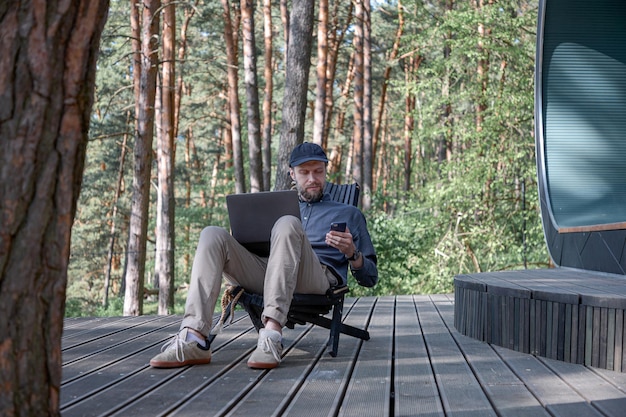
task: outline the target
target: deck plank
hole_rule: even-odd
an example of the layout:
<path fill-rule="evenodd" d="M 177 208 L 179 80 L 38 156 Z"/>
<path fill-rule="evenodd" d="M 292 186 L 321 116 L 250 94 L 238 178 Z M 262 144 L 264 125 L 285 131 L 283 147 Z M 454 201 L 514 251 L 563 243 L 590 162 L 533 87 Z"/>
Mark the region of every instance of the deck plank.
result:
<path fill-rule="evenodd" d="M 312 326 L 303 336 L 284 356 L 285 361 L 290 366 L 280 367 L 267 373 L 265 378 L 259 383 L 229 411 L 227 415 L 238 416 L 265 416 L 280 415 L 289 404 L 292 398 L 298 393 L 317 362 L 321 360 L 326 353 L 326 343 L 329 335 L 328 330 L 317 326 Z M 351 306 L 344 306 L 349 310 Z"/>
<path fill-rule="evenodd" d="M 185 367 L 178 369 L 152 369 L 147 362 L 179 328 L 181 316 L 118 318 L 67 319 L 63 340 L 63 379 L 61 391 L 61 412 L 64 417 L 85 416 L 204 416 L 463 416 L 592 416 L 619 417 L 626 408 L 626 374 L 538 357 L 482 342 L 459 333 L 454 327 L 454 295 L 416 295 L 412 296 L 369 297 L 345 300 L 344 320 L 347 324 L 368 329 L 372 337 L 369 341 L 341 335 L 337 358 L 330 357 L 325 350 L 329 330 L 307 325 L 284 330 L 284 364 L 273 370 L 249 370 L 245 364 L 256 343 L 257 335 L 248 317 L 241 311 L 235 312 L 235 318 L 213 342 L 213 359 L 210 365 Z M 564 337 L 559 329 L 553 337 Z M 615 336 L 607 335 L 608 344 Z"/>
<path fill-rule="evenodd" d="M 394 391 L 395 389 L 394 408 L 395 416 L 444 416 L 443 406 L 440 399 L 425 343 L 418 318 L 416 305 L 412 296 L 398 296 L 396 305 L 395 334 Z"/>
<path fill-rule="evenodd" d="M 428 297 L 416 297 L 418 313 L 434 373 L 436 378 L 446 415 L 455 415 L 467 417 L 474 416 L 480 417 L 491 416 L 496 416 L 492 406 L 455 342 L 434 305 Z"/>
<path fill-rule="evenodd" d="M 558 375 L 553 372 L 536 357 L 496 346 L 495 349 L 504 360 L 551 414 L 557 417 L 570 417 L 574 415 L 578 417 L 595 417 L 603 415 L 596 410 Z"/>
<path fill-rule="evenodd" d="M 475 375 L 498 414 L 513 417 L 532 417 L 549 416 L 549 414 L 524 384 L 499 357 L 490 345 L 467 336 L 462 335 L 455 331 L 451 331 L 452 335 Z M 453 307 L 449 304 L 437 301 L 436 305 L 450 330 L 453 323 L 451 316 Z"/>
<path fill-rule="evenodd" d="M 338 356 L 334 358 L 325 355 L 317 362 L 299 390 L 282 415 L 287 416 L 302 416 L 304 412 L 308 417 L 336 415 L 343 402 L 344 397 L 354 365 L 354 361 L 364 343 L 369 343 L 356 338 L 342 336 L 340 339 Z M 366 328 L 371 316 L 376 300 L 372 298 L 360 299 L 348 313 L 346 320 L 347 324 L 358 327 Z"/>
<path fill-rule="evenodd" d="M 589 403 L 599 411 L 608 415 L 615 415 L 626 414 L 626 396 L 620 387 L 624 387 L 625 378 L 622 376 L 610 378 L 605 377 L 600 373 L 593 369 L 555 360 L 539 358 L 543 364 L 556 374 L 566 383 L 575 390 Z"/>
<path fill-rule="evenodd" d="M 385 417 L 389 415 L 391 375 L 390 358 L 392 357 L 393 337 L 394 299 L 389 297 L 379 299 L 375 306 L 368 329 L 371 339 L 362 345 L 352 373 L 345 398 L 339 416 L 344 417 L 365 417 L 369 416 L 376 417 Z"/>

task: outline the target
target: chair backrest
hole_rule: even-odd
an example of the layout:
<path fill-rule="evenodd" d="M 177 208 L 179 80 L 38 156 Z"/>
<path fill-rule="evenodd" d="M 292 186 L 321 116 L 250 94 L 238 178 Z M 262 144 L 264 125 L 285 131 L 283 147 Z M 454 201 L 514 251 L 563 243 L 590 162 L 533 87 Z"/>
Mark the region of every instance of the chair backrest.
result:
<path fill-rule="evenodd" d="M 359 201 L 360 187 L 358 183 L 346 184 L 337 184 L 329 182 L 326 182 L 324 192 L 330 195 L 331 199 L 334 201 L 353 205 L 358 206 Z"/>

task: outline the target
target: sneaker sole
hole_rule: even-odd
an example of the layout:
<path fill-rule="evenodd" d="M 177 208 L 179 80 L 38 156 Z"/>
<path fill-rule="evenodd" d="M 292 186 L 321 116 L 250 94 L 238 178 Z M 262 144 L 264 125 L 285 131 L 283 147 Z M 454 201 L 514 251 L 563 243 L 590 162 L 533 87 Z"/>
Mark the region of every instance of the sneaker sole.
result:
<path fill-rule="evenodd" d="M 211 361 L 210 357 L 209 359 L 196 359 L 188 360 L 181 362 L 168 362 L 154 361 L 150 361 L 150 366 L 157 368 L 175 368 L 192 365 L 196 365 L 209 364 Z"/>
<path fill-rule="evenodd" d="M 253 362 L 248 362 L 247 364 L 249 368 L 256 369 L 273 369 L 278 367 L 280 363 L 273 363 Z"/>

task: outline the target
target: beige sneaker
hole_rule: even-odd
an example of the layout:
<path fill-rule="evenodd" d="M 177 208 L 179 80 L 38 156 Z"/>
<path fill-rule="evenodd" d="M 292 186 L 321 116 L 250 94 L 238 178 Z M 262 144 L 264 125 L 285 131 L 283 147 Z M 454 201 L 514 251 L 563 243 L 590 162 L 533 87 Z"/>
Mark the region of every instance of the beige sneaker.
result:
<path fill-rule="evenodd" d="M 259 332 L 257 347 L 250 357 L 247 363 L 250 368 L 267 369 L 276 368 L 281 361 L 281 357 L 283 348 L 282 343 L 282 336 L 278 331 L 261 328 Z"/>
<path fill-rule="evenodd" d="M 172 368 L 198 364 L 208 364 L 211 360 L 211 349 L 207 340 L 207 347 L 203 347 L 195 341 L 186 341 L 188 329 L 184 328 L 169 341 L 164 344 L 161 349 L 161 353 L 157 355 L 150 360 L 150 366 L 158 368 Z"/>

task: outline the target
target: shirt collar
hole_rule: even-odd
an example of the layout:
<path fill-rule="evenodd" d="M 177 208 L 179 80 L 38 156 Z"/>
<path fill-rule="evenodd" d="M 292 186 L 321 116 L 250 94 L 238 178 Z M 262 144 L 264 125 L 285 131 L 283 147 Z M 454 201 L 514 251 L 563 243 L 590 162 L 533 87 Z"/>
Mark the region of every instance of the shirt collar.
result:
<path fill-rule="evenodd" d="M 324 201 L 329 201 L 330 199 L 330 195 L 326 193 L 323 193 L 320 199 L 311 201 L 307 201 L 300 199 L 300 201 L 304 203 L 308 203 L 312 204 L 317 203 Z"/>

